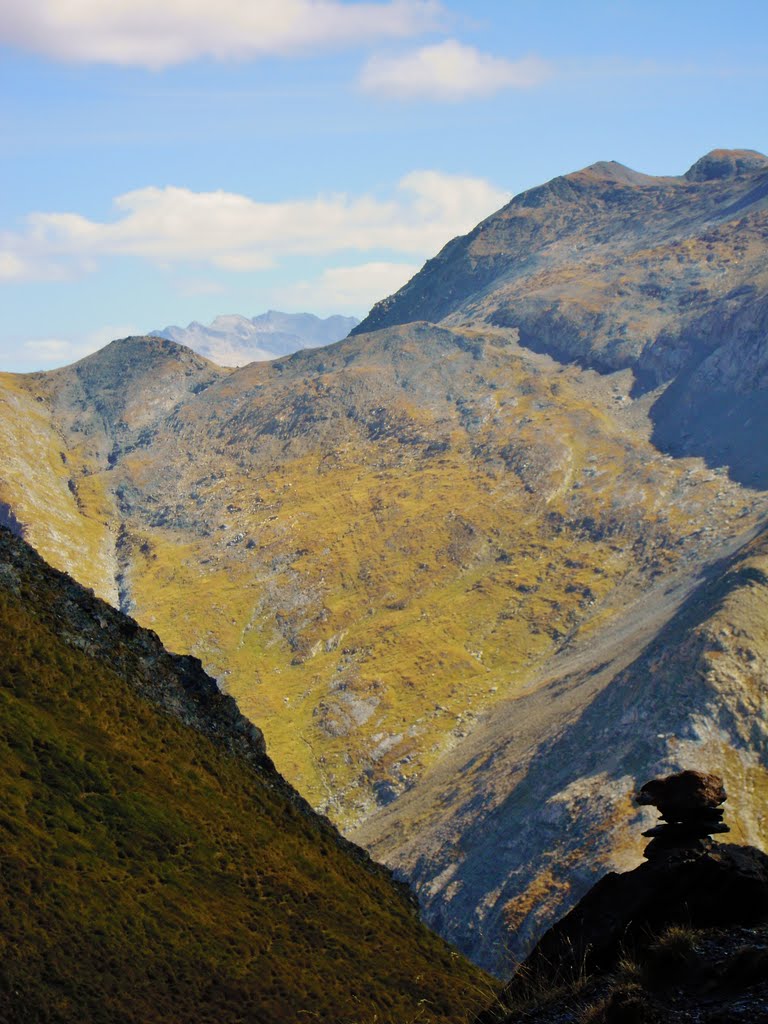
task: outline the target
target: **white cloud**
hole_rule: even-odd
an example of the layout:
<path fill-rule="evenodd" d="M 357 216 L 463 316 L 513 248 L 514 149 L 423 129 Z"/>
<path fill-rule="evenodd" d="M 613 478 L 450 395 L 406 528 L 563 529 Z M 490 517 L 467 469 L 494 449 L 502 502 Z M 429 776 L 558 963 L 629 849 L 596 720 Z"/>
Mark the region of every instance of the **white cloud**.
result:
<path fill-rule="evenodd" d="M 23 261 L 19 256 L 12 252 L 4 252 L 0 251 L 0 280 L 6 279 L 8 280 L 24 278 L 27 270 Z"/>
<path fill-rule="evenodd" d="M 57 338 L 47 338 L 45 339 L 35 339 L 24 342 L 22 347 L 39 359 L 41 363 L 46 364 L 61 360 L 71 354 L 76 348 L 75 344 L 69 340 Z"/>
<path fill-rule="evenodd" d="M 226 287 L 220 282 L 202 278 L 191 278 L 178 281 L 176 287 L 179 294 L 186 296 L 194 296 L 222 294 L 227 291 Z"/>
<path fill-rule="evenodd" d="M 512 61 L 482 53 L 455 40 L 447 40 L 439 44 L 424 47 L 413 52 L 394 57 L 374 56 L 366 63 L 361 75 L 361 85 L 365 91 L 401 99 L 420 97 L 445 101 L 456 101 L 471 97 L 491 95 L 504 89 L 524 89 L 539 85 L 551 75 L 550 66 L 542 59 L 532 56 Z"/>
<path fill-rule="evenodd" d="M 285 291 L 284 296 L 278 295 L 277 301 L 299 301 L 314 310 L 337 312 L 359 315 L 366 313 L 375 302 L 398 290 L 421 268 L 421 264 L 414 264 L 387 262 L 369 262 L 360 265 L 328 268 L 315 280 L 300 282 Z"/>
<path fill-rule="evenodd" d="M 422 257 L 432 254 L 453 236 L 466 232 L 510 197 L 482 179 L 448 175 L 433 171 L 416 171 L 402 178 L 390 199 L 342 194 L 280 202 L 264 203 L 243 195 L 221 192 L 200 193 L 177 187 L 146 187 L 115 198 L 116 220 L 100 222 L 75 213 L 33 213 L 26 218 L 26 229 L 20 232 L 0 232 L 0 268 L 4 268 L 6 280 L 71 276 L 93 270 L 108 256 L 129 255 L 142 258 L 162 267 L 184 264 L 206 265 L 229 271 L 253 271 L 271 266 L 289 254 L 329 254 L 334 252 L 387 250 Z"/>
<path fill-rule="evenodd" d="M 160 68 L 201 57 L 211 57 L 218 60 L 242 60 L 268 55 L 282 55 L 328 47 L 348 45 L 388 37 L 405 37 L 434 27 L 441 18 L 439 0 L 393 0 L 345 3 L 338 0 L 219 0 L 214 4 L 206 0 L 25 0 L 5 0 L 0 6 L 0 42 L 65 60 Z"/>

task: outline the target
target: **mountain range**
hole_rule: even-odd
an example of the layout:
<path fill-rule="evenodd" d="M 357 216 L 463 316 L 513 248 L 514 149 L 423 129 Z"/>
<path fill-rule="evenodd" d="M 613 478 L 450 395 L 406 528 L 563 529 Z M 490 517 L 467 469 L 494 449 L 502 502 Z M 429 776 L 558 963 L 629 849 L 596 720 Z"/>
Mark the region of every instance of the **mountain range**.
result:
<path fill-rule="evenodd" d="M 250 319 L 238 314 L 219 315 L 207 326 L 194 321 L 186 327 L 168 326 L 161 330 L 151 331 L 150 335 L 168 339 L 188 347 L 222 366 L 239 366 L 254 361 L 270 360 L 302 349 L 323 346 L 341 340 L 360 322 L 356 318 L 336 315 L 323 319 L 308 313 L 290 314 L 271 310 Z"/>
<path fill-rule="evenodd" d="M 308 801 L 415 887 L 427 921 L 483 967 L 505 976 L 548 926 L 608 868 L 634 866 L 640 851 L 622 824 L 643 814 L 629 803 L 635 780 L 694 764 L 725 776 L 735 833 L 746 842 L 765 843 L 766 746 L 765 711 L 768 458 L 758 440 L 764 427 L 768 242 L 768 159 L 751 151 L 713 151 L 682 176 L 656 178 L 603 162 L 522 194 L 463 238 L 456 239 L 339 343 L 238 369 L 221 367 L 167 338 L 126 338 L 68 368 L 35 375 L 0 374 L 0 518 L 46 557 L 180 651 L 196 656 L 264 733 L 273 762 Z"/>

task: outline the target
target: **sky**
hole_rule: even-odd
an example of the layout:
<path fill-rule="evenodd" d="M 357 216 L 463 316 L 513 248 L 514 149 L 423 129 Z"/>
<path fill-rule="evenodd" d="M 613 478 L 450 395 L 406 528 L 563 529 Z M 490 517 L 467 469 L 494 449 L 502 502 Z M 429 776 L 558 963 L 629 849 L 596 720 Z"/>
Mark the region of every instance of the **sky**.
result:
<path fill-rule="evenodd" d="M 374 302 L 399 288 L 452 237 L 464 233 L 521 191 L 599 160 L 615 160 L 649 174 L 679 174 L 712 148 L 750 148 L 768 154 L 768 7 L 764 1 L 658 0 L 474 0 L 108 0 L 0 0 L 0 136 L 3 154 L 0 199 L 0 370 L 25 371 L 65 365 L 116 338 L 236 312 L 250 317 L 271 309 L 363 316 Z"/>

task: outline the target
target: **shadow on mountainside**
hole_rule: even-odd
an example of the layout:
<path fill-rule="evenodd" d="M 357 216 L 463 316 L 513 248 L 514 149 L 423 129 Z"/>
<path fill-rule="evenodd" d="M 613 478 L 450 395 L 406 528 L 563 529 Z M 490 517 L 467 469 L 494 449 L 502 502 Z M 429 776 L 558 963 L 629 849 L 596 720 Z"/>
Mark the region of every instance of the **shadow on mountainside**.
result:
<path fill-rule="evenodd" d="M 724 1024 L 728 1021 L 765 1021 L 768 999 L 768 856 L 757 847 L 718 843 L 712 837 L 730 831 L 722 820 L 727 793 L 720 776 L 689 770 L 648 781 L 635 794 L 636 804 L 657 807 L 660 823 L 641 834 L 651 840 L 644 851 L 645 862 L 627 872 L 606 874 L 575 906 L 545 934 L 494 1003 L 479 1014 L 474 1024 L 514 1024 L 521 1020 L 552 1024 L 573 1020 L 581 1024 L 659 1024 L 670 1021 Z"/>
<path fill-rule="evenodd" d="M 663 333 L 642 354 L 636 365 L 635 397 L 669 382 L 650 410 L 653 443 L 663 451 L 676 456 L 700 456 L 712 467 L 725 466 L 733 480 L 750 487 L 768 489 L 768 449 L 757 440 L 765 436 L 768 420 L 768 301 L 753 284 L 735 289 L 724 298 L 709 305 L 696 320 L 678 334 Z"/>
<path fill-rule="evenodd" d="M 580 898 L 613 861 L 611 827 L 627 818 L 629 796 L 636 778 L 678 766 L 676 744 L 701 740 L 702 719 L 712 724 L 724 749 L 739 750 L 747 745 L 738 728 L 738 717 L 703 669 L 711 641 L 705 625 L 740 590 L 768 592 L 768 579 L 758 567 L 744 563 L 744 549 L 712 566 L 704 580 L 638 658 L 617 674 L 576 719 L 535 753 L 522 778 L 503 802 L 482 820 L 482 826 L 460 839 L 456 858 L 461 866 L 453 882 L 471 885 L 470 874 L 494 875 L 494 884 L 485 887 L 496 894 L 494 904 L 483 908 L 486 917 L 475 925 L 490 934 L 507 935 L 511 944 L 506 959 L 486 947 L 480 959 L 493 970 L 509 970 L 509 952 L 519 958 L 558 912 Z M 768 537 L 762 535 L 755 543 L 760 551 L 768 547 Z M 559 678 L 548 685 L 560 687 L 567 681 Z M 434 924 L 435 914 L 427 907 L 427 919 Z M 531 864 L 538 865 L 532 883 Z M 713 756 L 702 748 L 701 759 Z"/>
<path fill-rule="evenodd" d="M 768 432 L 768 392 L 761 390 L 744 393 L 732 388 L 698 389 L 689 385 L 696 373 L 696 369 L 680 374 L 653 406 L 650 414 L 653 425 L 651 441 L 659 450 L 674 456 L 699 456 L 712 468 L 725 466 L 731 479 L 745 486 L 761 489 L 768 489 L 768 447 L 761 442 Z"/>

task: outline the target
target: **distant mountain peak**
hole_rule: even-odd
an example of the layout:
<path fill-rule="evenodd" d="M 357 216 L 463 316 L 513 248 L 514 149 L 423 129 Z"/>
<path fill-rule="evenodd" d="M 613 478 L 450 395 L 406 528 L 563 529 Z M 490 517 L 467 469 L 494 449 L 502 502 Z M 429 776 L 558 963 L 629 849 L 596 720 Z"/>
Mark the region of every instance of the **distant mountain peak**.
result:
<path fill-rule="evenodd" d="M 301 349 L 325 346 L 345 338 L 359 322 L 357 318 L 334 315 L 324 319 L 310 313 L 286 313 L 270 309 L 266 313 L 250 318 L 236 313 L 220 314 L 207 326 L 193 320 L 187 327 L 168 326 L 151 334 L 188 346 L 201 355 L 222 366 L 236 366 L 258 361 L 266 361 L 288 355 Z"/>

